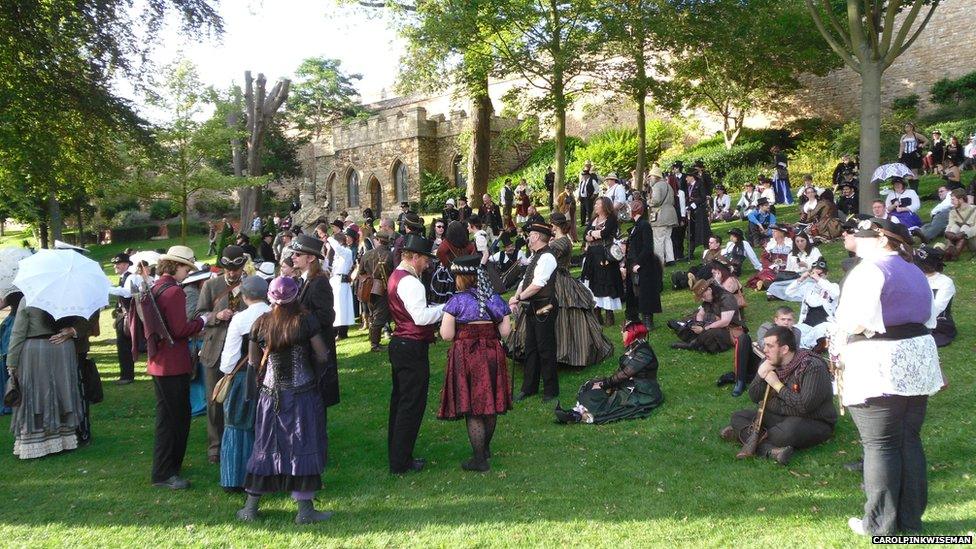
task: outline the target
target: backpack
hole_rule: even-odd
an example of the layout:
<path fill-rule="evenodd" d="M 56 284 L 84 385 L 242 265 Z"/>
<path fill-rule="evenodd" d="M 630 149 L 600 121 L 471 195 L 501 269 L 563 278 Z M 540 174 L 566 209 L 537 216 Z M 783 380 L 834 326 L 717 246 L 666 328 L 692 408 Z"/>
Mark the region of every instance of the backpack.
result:
<path fill-rule="evenodd" d="M 688 279 L 688 271 L 683 271 L 679 270 L 672 273 L 671 278 L 672 286 L 673 290 L 683 290 L 689 288 Z"/>
<path fill-rule="evenodd" d="M 160 344 L 164 343 L 172 346 L 174 342 L 165 321 L 160 312 L 156 301 L 161 294 L 171 287 L 176 286 L 176 282 L 162 285 L 157 291 L 150 287 L 144 285 L 141 291 L 133 294 L 131 304 L 135 314 L 130 322 L 132 339 L 140 351 L 145 348 L 150 357 L 155 355 Z"/>

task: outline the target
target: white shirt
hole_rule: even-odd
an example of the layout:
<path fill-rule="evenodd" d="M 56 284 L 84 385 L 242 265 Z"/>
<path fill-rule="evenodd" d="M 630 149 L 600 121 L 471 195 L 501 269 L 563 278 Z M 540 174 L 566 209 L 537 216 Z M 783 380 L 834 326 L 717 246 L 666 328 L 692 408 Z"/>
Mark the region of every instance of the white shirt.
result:
<path fill-rule="evenodd" d="M 759 197 L 759 193 L 754 190 L 751 194 L 747 196 L 747 194 L 744 190 L 736 206 L 741 209 L 749 210 L 753 209 L 757 207 L 756 203 Z"/>
<path fill-rule="evenodd" d="M 271 310 L 270 306 L 264 302 L 260 302 L 248 306 L 246 309 L 235 314 L 229 323 L 220 361 L 219 370 L 225 374 L 230 374 L 241 357 L 241 346 L 244 336 L 249 334 L 254 323 L 260 317 Z"/>
<path fill-rule="evenodd" d="M 588 198 L 592 194 L 598 194 L 600 182 L 599 177 L 593 171 L 588 174 L 581 173 L 579 177 L 579 183 L 577 195 L 582 198 Z M 593 193 L 587 193 L 586 189 L 589 185 L 586 183 L 591 179 L 593 180 L 592 185 L 593 189 Z"/>
<path fill-rule="evenodd" d="M 952 209 L 951 200 L 951 194 L 946 192 L 946 197 L 938 204 L 932 209 L 930 213 L 933 218 L 938 214 L 944 212 L 948 213 Z"/>
<path fill-rule="evenodd" d="M 396 293 L 415 324 L 421 326 L 433 324 L 441 320 L 443 313 L 444 304 L 428 306 L 426 299 L 426 291 L 421 281 L 415 276 L 404 276 L 398 283 Z M 397 267 L 412 273 L 412 268 L 402 263 Z"/>
<path fill-rule="evenodd" d="M 516 261 L 523 265 L 527 265 L 528 261 L 528 257 L 522 249 L 518 249 L 516 257 Z M 501 263 L 504 253 L 505 255 L 504 249 L 490 256 L 490 260 L 497 263 Z"/>
<path fill-rule="evenodd" d="M 347 275 L 351 272 L 353 256 L 350 248 L 338 244 L 334 239 L 330 238 L 329 240 L 333 247 L 334 254 L 333 259 L 334 262 L 332 267 L 331 276 L 335 277 L 342 275 Z"/>
<path fill-rule="evenodd" d="M 124 285 L 120 286 L 110 287 L 108 293 L 114 296 L 124 298 L 131 298 L 133 294 L 139 292 L 141 285 L 143 282 L 143 276 L 136 274 L 130 274 L 126 280 Z M 147 284 L 150 288 L 153 285 L 154 281 L 151 276 Z"/>
<path fill-rule="evenodd" d="M 556 259 L 552 253 L 547 253 L 540 256 L 533 273 L 531 285 L 543 287 L 547 284 L 550 278 L 557 267 Z M 516 294 L 520 293 L 524 289 L 522 281 L 519 285 Z"/>
<path fill-rule="evenodd" d="M 776 203 L 775 191 L 771 188 L 767 188 L 758 194 L 760 198 L 766 198 L 771 206 Z"/>
<path fill-rule="evenodd" d="M 748 260 L 753 266 L 756 271 L 758 271 L 762 269 L 761 263 L 749 242 L 743 240 L 742 247 L 745 255 Z M 733 253 L 733 250 L 735 246 L 734 242 L 729 241 L 726 244 L 722 252 L 723 256 L 728 256 Z"/>
<path fill-rule="evenodd" d="M 976 158 L 976 142 L 971 142 L 964 147 L 964 157 L 969 158 Z"/>
<path fill-rule="evenodd" d="M 907 198 L 911 201 L 908 207 L 911 212 L 917 212 L 921 205 L 919 197 L 915 191 L 911 189 L 906 189 L 901 193 L 897 193 L 893 190 L 889 190 L 886 195 L 885 200 L 886 206 L 891 204 L 892 200 L 898 199 L 899 201 L 903 198 Z"/>
<path fill-rule="evenodd" d="M 798 273 L 802 273 L 808 271 L 814 263 L 822 258 L 821 252 L 814 246 L 809 253 L 801 252 L 796 254 L 790 253 L 787 259 L 785 270 Z M 800 265 L 800 262 L 805 263 L 805 267 Z"/>
<path fill-rule="evenodd" d="M 623 184 L 617 183 L 605 190 L 604 196 L 611 200 L 614 206 L 627 203 L 626 190 Z"/>
<path fill-rule="evenodd" d="M 488 250 L 489 243 L 488 238 L 487 232 L 483 230 L 479 230 L 474 233 L 474 241 L 477 253 L 482 253 Z"/>
<path fill-rule="evenodd" d="M 799 323 L 804 323 L 808 312 L 809 308 L 823 307 L 828 317 L 827 320 L 833 322 L 837 303 L 840 293 L 840 285 L 832 282 L 823 277 L 815 281 L 815 285 L 809 288 L 803 298 L 799 319 Z M 799 279 L 796 279 L 791 282 L 786 291 L 789 294 L 793 293 L 799 288 Z"/>
<path fill-rule="evenodd" d="M 686 195 L 684 191 L 679 188 L 676 195 L 678 202 L 678 209 L 679 217 L 685 217 L 687 213 L 687 208 Z"/>
<path fill-rule="evenodd" d="M 927 276 L 928 283 L 933 292 L 932 313 L 927 325 L 931 324 L 935 325 L 938 317 L 944 312 L 950 301 L 956 293 L 956 288 L 953 280 L 942 273 L 936 273 L 931 276 Z"/>
<path fill-rule="evenodd" d="M 713 210 L 717 213 L 721 213 L 728 212 L 731 207 L 731 199 L 729 195 L 725 194 L 720 196 L 716 195 L 713 199 Z"/>
<path fill-rule="evenodd" d="M 772 254 L 789 254 L 792 250 L 793 245 L 792 241 L 789 237 L 785 237 L 782 245 L 777 244 L 776 239 L 770 238 L 765 247 L 766 251 Z"/>

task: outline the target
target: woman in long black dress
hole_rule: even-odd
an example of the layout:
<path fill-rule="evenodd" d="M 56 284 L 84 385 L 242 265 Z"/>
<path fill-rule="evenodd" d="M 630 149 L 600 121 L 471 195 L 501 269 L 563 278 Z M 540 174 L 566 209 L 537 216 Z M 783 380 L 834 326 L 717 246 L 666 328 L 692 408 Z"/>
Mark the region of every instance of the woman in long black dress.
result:
<path fill-rule="evenodd" d="M 618 222 L 610 200 L 605 197 L 598 197 L 594 205 L 594 214 L 584 233 L 584 239 L 586 243 L 586 250 L 581 279 L 594 295 L 597 311 L 597 318 L 605 325 L 615 324 L 614 311 L 622 309 L 621 299 L 624 293 L 623 280 L 619 272 L 620 262 L 611 255 L 611 250 L 618 233 Z M 602 315 L 605 310 L 606 316 Z"/>
<path fill-rule="evenodd" d="M 329 352 L 315 317 L 304 312 L 298 299 L 299 291 L 298 283 L 290 277 L 277 277 L 270 285 L 268 297 L 273 309 L 255 322 L 250 335 L 249 361 L 258 366 L 258 383 L 260 387 L 255 422 L 255 440 L 252 454 L 248 462 L 244 486 L 247 496 L 245 506 L 236 513 L 239 520 L 252 521 L 258 518 L 258 504 L 262 494 L 277 492 L 290 492 L 298 507 L 295 524 L 306 524 L 330 519 L 332 513 L 316 511 L 312 502 L 315 492 L 322 487 L 321 477 L 327 458 L 327 440 L 324 403 L 319 388 L 319 380 L 329 360 Z"/>

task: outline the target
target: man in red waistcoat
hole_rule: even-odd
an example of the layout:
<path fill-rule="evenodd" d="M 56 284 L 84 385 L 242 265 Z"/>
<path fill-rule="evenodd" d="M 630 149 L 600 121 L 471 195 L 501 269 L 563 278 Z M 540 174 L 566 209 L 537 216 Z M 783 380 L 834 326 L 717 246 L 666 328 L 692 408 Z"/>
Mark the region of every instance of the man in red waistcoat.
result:
<path fill-rule="evenodd" d="M 396 326 L 388 348 L 392 369 L 393 384 L 388 429 L 388 450 L 390 471 L 394 474 L 401 474 L 422 469 L 426 461 L 414 458 L 413 452 L 427 402 L 430 372 L 428 347 L 435 340 L 434 331 L 443 314 L 443 305 L 427 306 L 426 291 L 419 277 L 426 269 L 431 256 L 432 243 L 421 235 L 409 234 L 404 238 L 401 261 L 388 280 L 388 299 L 391 316 Z"/>

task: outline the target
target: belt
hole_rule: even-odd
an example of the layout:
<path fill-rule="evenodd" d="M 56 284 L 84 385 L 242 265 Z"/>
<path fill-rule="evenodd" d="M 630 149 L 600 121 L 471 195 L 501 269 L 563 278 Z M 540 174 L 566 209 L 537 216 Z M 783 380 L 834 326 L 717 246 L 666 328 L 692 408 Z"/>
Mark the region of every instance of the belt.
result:
<path fill-rule="evenodd" d="M 923 324 L 913 323 L 885 327 L 885 333 L 879 333 L 870 338 L 867 337 L 862 334 L 856 334 L 849 336 L 848 343 L 869 340 L 902 340 L 931 334 L 931 331 Z"/>
<path fill-rule="evenodd" d="M 351 283 L 351 279 L 349 275 L 347 274 L 343 274 L 339 275 L 333 275 L 333 278 L 338 278 L 340 279 L 340 283 Z"/>

